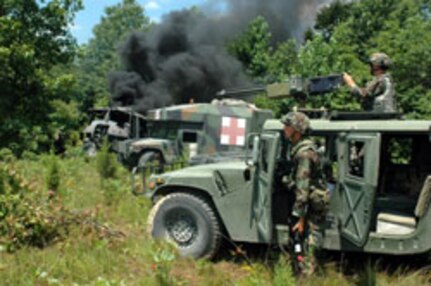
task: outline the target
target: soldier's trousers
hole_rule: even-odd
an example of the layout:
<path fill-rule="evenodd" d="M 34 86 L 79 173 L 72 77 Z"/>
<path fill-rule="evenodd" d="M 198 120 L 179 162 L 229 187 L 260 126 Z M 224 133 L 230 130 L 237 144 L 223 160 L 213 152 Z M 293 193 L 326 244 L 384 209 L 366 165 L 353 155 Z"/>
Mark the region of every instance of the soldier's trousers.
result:
<path fill-rule="evenodd" d="M 321 263 L 321 248 L 323 241 L 323 227 L 314 223 L 309 221 L 308 224 L 307 234 L 304 240 L 304 244 L 305 248 L 303 264 L 302 269 L 302 275 L 312 275 L 317 269 Z"/>

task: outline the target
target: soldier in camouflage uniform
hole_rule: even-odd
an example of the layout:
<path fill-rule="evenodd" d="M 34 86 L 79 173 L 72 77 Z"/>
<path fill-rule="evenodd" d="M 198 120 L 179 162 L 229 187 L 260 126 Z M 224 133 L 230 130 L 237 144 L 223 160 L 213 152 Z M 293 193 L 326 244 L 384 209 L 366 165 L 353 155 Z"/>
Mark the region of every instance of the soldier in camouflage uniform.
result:
<path fill-rule="evenodd" d="M 373 53 L 369 60 L 371 74 L 375 77 L 372 81 L 368 83 L 365 88 L 358 87 L 355 82 L 349 74 L 344 73 L 343 78 L 346 84 L 350 87 L 352 94 L 361 98 L 365 110 L 377 112 L 396 112 L 396 106 L 395 93 L 393 81 L 391 76 L 388 72 L 392 64 L 392 62 L 386 54 L 382 53 Z"/>
<path fill-rule="evenodd" d="M 298 219 L 292 230 L 294 232 L 299 232 L 301 236 L 305 234 L 305 240 L 308 244 L 309 251 L 306 255 L 304 266 L 304 273 L 313 273 L 316 265 L 315 252 L 316 245 L 318 246 L 322 232 L 329 201 L 329 192 L 327 189 L 318 153 L 315 144 L 306 136 L 309 130 L 310 122 L 308 117 L 304 114 L 300 112 L 290 112 L 280 120 L 284 125 L 284 135 L 292 144 L 291 156 L 293 163 L 290 181 L 294 184 L 295 198 L 292 215 Z"/>

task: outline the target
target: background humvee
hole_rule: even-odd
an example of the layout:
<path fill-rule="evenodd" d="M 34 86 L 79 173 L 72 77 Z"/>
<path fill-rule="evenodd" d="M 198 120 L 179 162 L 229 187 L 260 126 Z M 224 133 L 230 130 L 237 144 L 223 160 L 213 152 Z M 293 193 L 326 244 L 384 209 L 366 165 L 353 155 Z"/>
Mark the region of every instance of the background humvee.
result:
<path fill-rule="evenodd" d="M 91 120 L 89 125 L 85 127 L 83 133 L 85 141 L 84 147 L 84 151 L 93 156 L 102 145 L 105 138 L 109 141 L 115 152 L 116 150 L 117 142 L 128 139 L 133 131 L 131 129 L 130 122 L 140 121 L 144 121 L 145 117 L 141 114 L 136 112 L 130 107 L 109 107 L 105 108 L 94 108 L 89 111 Z"/>
<path fill-rule="evenodd" d="M 257 108 L 252 104 L 239 100 L 224 100 L 215 100 L 211 103 L 204 103 L 177 105 L 148 111 L 145 134 L 138 134 L 120 143 L 118 148 L 121 162 L 129 167 L 142 166 L 149 162 L 154 161 L 164 164 L 169 164 L 179 159 L 186 153 L 194 164 L 208 163 L 217 160 L 221 160 L 226 156 L 230 158 L 244 156 L 246 133 L 260 131 L 266 119 L 274 117 L 271 111 Z M 134 129 L 142 130 L 142 127 Z"/>

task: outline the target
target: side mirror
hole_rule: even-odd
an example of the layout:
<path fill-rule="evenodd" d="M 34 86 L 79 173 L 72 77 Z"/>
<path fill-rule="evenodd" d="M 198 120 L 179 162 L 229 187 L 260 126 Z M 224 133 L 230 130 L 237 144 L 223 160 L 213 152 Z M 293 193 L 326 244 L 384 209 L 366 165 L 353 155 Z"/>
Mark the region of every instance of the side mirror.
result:
<path fill-rule="evenodd" d="M 254 166 L 258 163 L 260 144 L 260 139 L 259 134 L 255 133 L 249 133 L 247 137 L 247 142 L 246 147 L 247 145 L 246 154 L 246 164 L 249 166 Z M 251 157 L 249 154 L 251 148 Z"/>

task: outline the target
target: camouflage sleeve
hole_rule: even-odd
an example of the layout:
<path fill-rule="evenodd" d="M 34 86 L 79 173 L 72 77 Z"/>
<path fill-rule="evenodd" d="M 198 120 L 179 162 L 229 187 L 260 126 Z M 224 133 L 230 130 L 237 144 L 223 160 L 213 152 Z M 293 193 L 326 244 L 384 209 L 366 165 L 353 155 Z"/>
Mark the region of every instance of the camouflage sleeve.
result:
<path fill-rule="evenodd" d="M 367 89 L 358 87 L 357 85 L 356 85 L 352 87 L 351 91 L 352 95 L 353 95 L 359 98 L 367 97 L 368 96 L 368 92 Z"/>
<path fill-rule="evenodd" d="M 295 180 L 296 186 L 295 191 L 296 199 L 293 208 L 293 215 L 299 217 L 305 216 L 306 212 L 306 209 L 308 202 L 310 183 L 311 159 L 309 155 L 309 151 L 305 151 L 298 155 L 298 162 L 297 169 L 295 175 Z"/>
<path fill-rule="evenodd" d="M 377 79 L 372 80 L 374 81 L 369 82 L 365 88 L 361 88 L 356 85 L 352 87 L 351 92 L 354 95 L 362 99 L 365 98 L 370 97 L 374 97 L 376 93 L 377 94 L 382 92 L 383 91 L 378 91 L 382 89 L 382 82 Z"/>
<path fill-rule="evenodd" d="M 374 109 L 375 111 L 384 112 L 394 112 L 396 111 L 395 102 L 395 94 L 393 84 L 391 80 L 387 77 L 383 77 L 381 80 L 379 85 L 375 93 L 376 99 L 375 97 Z"/>

